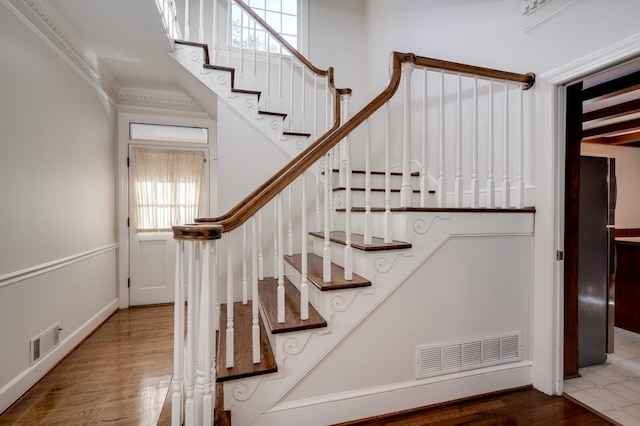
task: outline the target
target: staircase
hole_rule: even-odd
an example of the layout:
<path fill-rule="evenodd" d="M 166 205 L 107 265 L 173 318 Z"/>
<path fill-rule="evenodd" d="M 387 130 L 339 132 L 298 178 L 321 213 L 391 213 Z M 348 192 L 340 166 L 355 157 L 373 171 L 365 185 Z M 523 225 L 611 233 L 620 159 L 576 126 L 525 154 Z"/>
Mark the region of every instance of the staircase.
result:
<path fill-rule="evenodd" d="M 269 106 L 284 104 L 271 96 L 271 60 L 267 52 L 261 77 L 255 50 L 238 54 L 251 58 L 256 78 L 249 78 L 235 66 L 211 64 L 224 48 L 212 54 L 202 41 L 176 41 L 172 56 L 192 81 L 185 86 L 207 88 L 292 160 L 228 212 L 220 217 L 196 219 L 197 224 L 173 227 L 177 242 L 175 307 L 188 306 L 175 311 L 175 362 L 172 388 L 172 424 L 211 424 L 213 420 L 221 424 L 331 424 L 531 383 L 531 326 L 528 313 L 534 209 L 525 207 L 528 195 L 524 182 L 522 90 L 533 84 L 533 77 L 419 57 L 412 54 L 393 53 L 389 86 L 351 118 L 348 108 L 350 90 L 333 87 L 333 69 L 319 70 L 292 48 L 241 1 L 232 0 L 253 22 L 279 41 L 290 54 L 274 59 L 273 67 L 289 66 L 289 112 L 271 112 Z M 413 72 L 422 72 L 422 97 L 412 101 Z M 300 86 L 300 99 L 294 102 L 294 87 Z M 493 106 L 501 98 L 501 109 Z"/>

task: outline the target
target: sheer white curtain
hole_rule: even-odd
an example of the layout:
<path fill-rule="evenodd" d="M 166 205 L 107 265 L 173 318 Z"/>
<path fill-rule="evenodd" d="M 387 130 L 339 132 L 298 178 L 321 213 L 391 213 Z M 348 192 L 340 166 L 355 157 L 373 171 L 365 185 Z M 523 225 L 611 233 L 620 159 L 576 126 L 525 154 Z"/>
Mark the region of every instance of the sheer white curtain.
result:
<path fill-rule="evenodd" d="M 133 187 L 135 207 L 135 226 L 136 232 L 169 232 L 173 225 L 189 223 L 202 212 L 204 205 L 205 171 L 205 157 L 203 151 L 187 151 L 138 147 L 133 147 L 130 168 Z"/>

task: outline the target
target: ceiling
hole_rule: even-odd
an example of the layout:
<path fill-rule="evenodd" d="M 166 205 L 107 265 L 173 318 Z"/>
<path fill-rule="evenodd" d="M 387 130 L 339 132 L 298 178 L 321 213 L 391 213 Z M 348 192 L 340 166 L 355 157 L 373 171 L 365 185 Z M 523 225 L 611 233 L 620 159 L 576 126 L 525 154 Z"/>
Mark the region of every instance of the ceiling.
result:
<path fill-rule="evenodd" d="M 174 62 L 167 54 L 171 47 L 157 9 L 155 0 L 49 0 L 48 2 L 71 28 L 86 47 L 93 51 L 100 61 L 115 78 L 119 86 L 140 87 L 167 90 L 179 90 Z"/>
<path fill-rule="evenodd" d="M 620 146 L 640 147 L 640 60 L 634 60 L 584 80 L 583 97 L 583 142 Z"/>

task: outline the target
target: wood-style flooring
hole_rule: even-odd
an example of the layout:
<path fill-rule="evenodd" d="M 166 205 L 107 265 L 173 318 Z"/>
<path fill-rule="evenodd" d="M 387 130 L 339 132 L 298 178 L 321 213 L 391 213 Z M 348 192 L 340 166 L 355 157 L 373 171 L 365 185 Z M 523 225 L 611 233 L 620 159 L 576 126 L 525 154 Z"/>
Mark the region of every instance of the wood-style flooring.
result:
<path fill-rule="evenodd" d="M 173 307 L 169 305 L 119 310 L 22 397 L 0 416 L 0 425 L 82 425 L 107 423 L 121 425 L 144 425 L 169 424 L 170 407 L 166 398 L 172 375 Z M 512 392 L 384 416 L 351 422 L 344 425 L 444 426 L 459 425 L 611 425 L 606 420 L 563 397 L 549 397 L 531 388 Z"/>
<path fill-rule="evenodd" d="M 173 350 L 173 305 L 120 309 L 52 370 L 0 416 L 0 425 L 82 425 L 108 423 L 120 425 L 156 425 L 172 378 Z"/>

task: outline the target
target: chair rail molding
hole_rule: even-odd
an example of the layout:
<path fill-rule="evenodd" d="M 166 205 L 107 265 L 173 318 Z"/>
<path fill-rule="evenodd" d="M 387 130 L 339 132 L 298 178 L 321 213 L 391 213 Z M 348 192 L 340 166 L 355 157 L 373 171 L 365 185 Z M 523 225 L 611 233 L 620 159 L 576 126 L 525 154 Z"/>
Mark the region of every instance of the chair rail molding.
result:
<path fill-rule="evenodd" d="M 73 30 L 46 0 L 0 0 L 0 4 L 7 8 L 77 72 L 91 84 L 99 93 L 107 98 L 111 103 L 116 104 L 119 85 L 117 81 L 109 71 L 100 62 L 92 50 L 87 47 L 81 42 L 79 37 Z"/>

